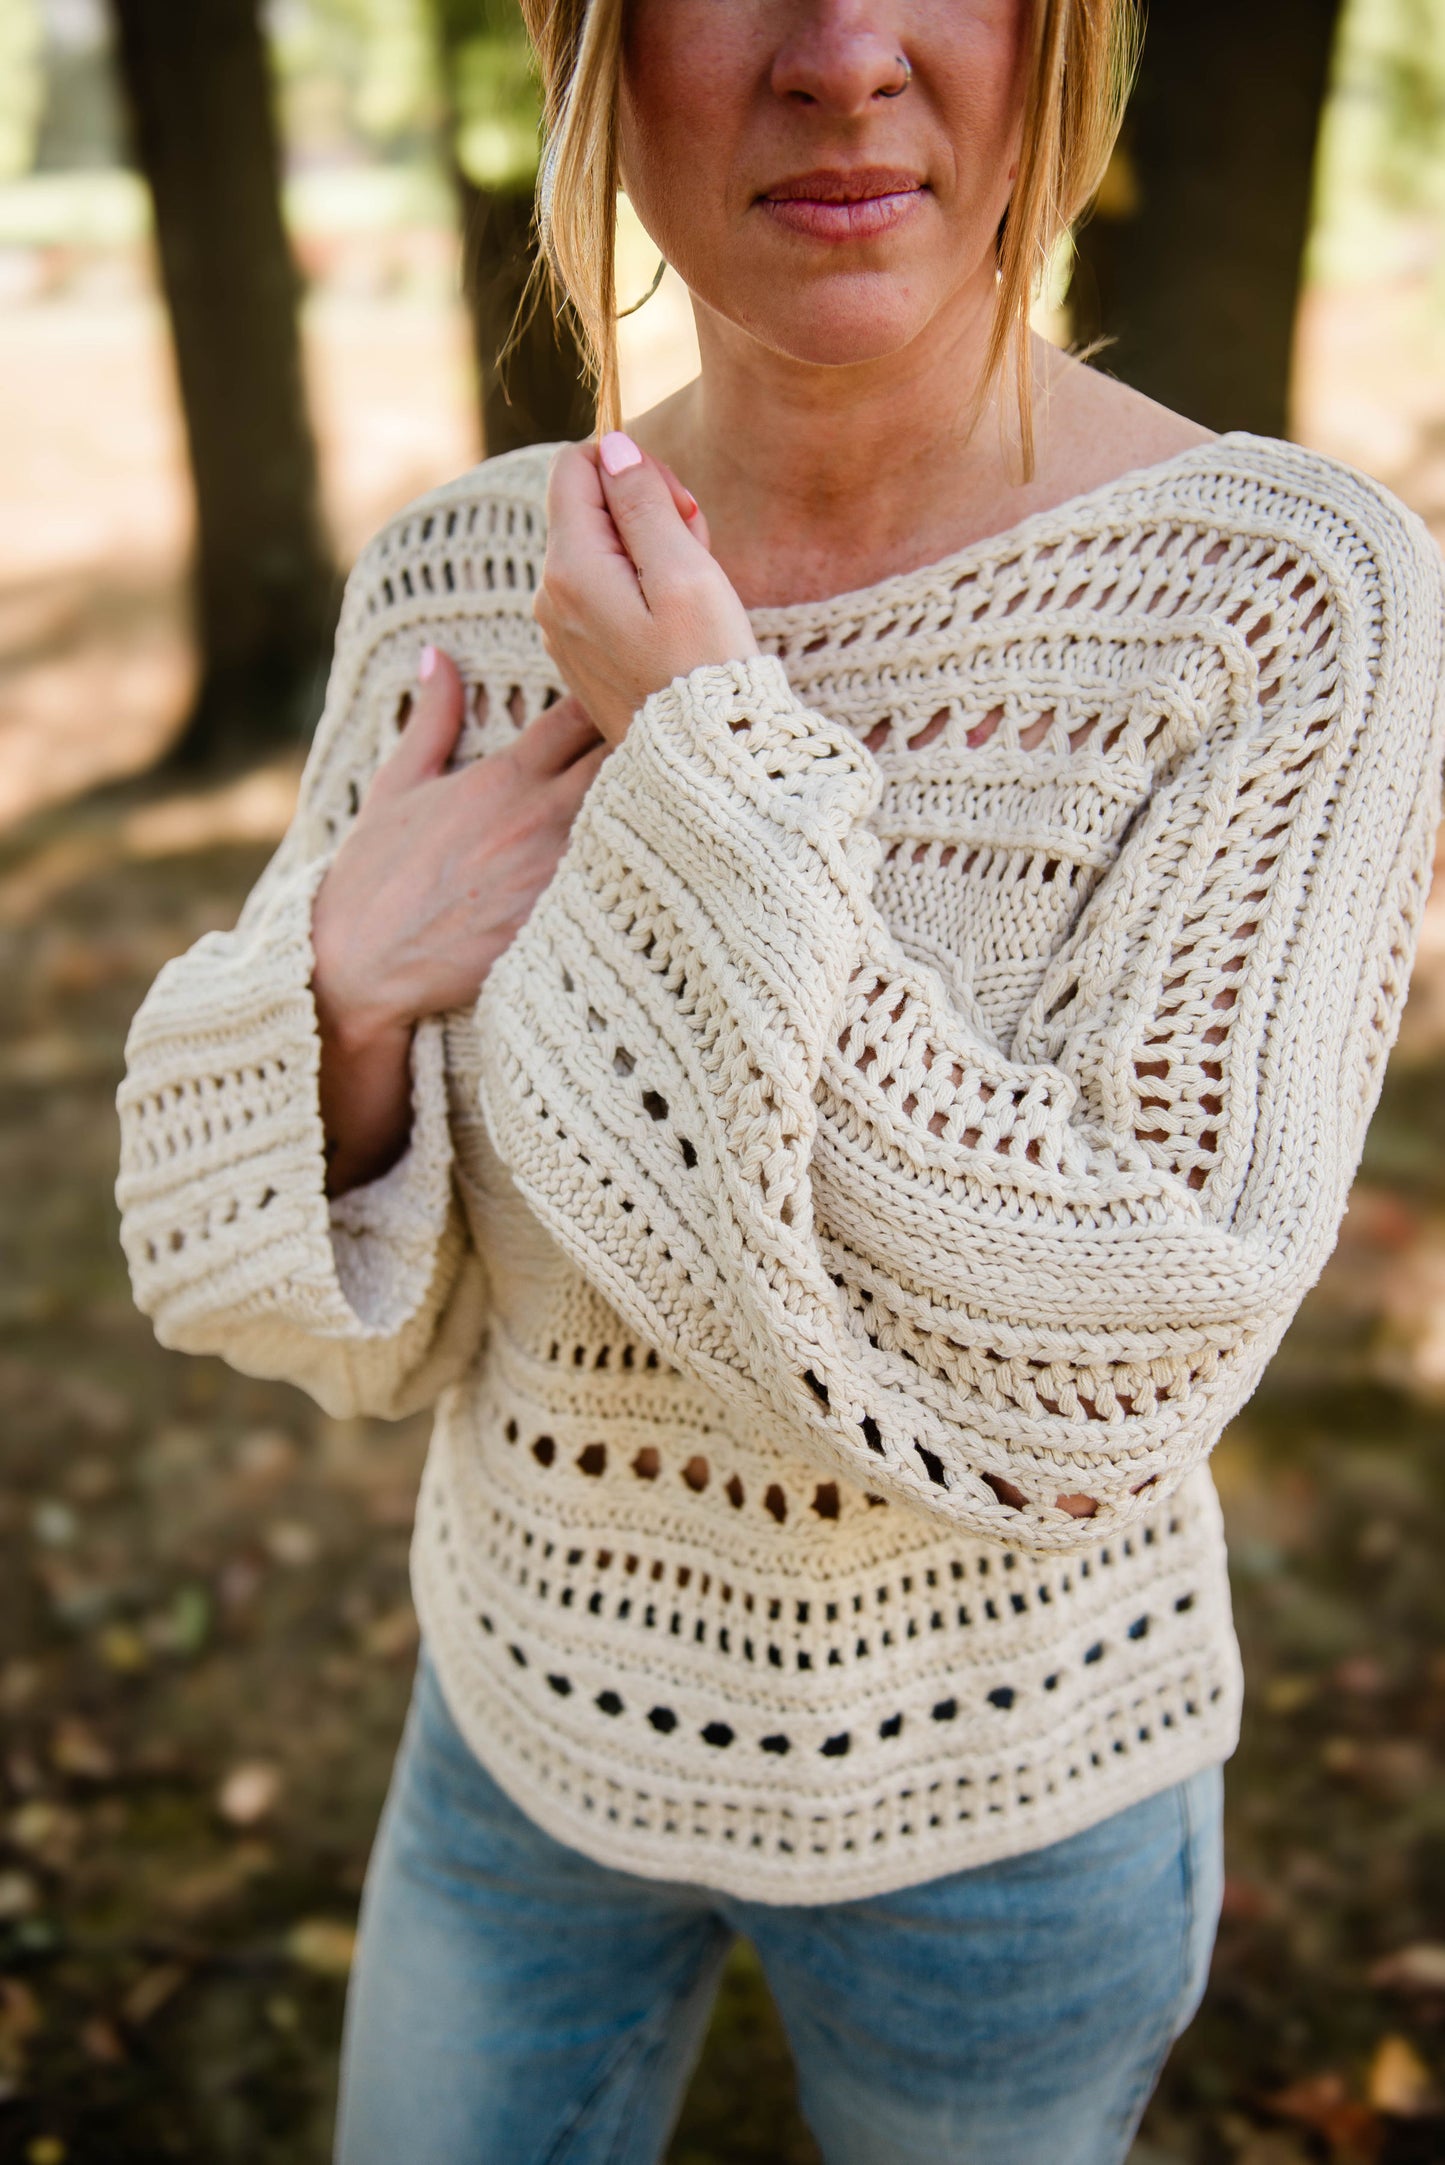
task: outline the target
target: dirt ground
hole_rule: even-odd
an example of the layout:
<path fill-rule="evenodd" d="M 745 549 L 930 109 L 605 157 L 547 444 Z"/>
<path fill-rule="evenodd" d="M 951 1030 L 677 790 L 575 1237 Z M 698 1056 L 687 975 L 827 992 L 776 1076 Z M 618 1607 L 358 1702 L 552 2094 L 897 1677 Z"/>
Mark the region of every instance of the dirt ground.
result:
<path fill-rule="evenodd" d="M 127 1020 L 163 960 L 233 914 L 289 815 L 295 769 L 280 763 L 225 786 L 166 794 L 144 783 L 85 797 L 83 784 L 144 764 L 174 724 L 189 680 L 179 577 L 187 520 L 157 324 L 124 300 L 90 297 L 78 318 L 6 326 L 0 522 L 0 780 L 8 822 L 0 840 L 0 1405 L 0 2160 L 85 2165 L 178 2159 L 201 2165 L 319 2165 L 326 2156 L 340 2012 L 357 1894 L 416 1650 L 404 1559 L 426 1425 L 331 1421 L 297 1393 L 160 1351 L 132 1307 L 114 1232 L 114 1099 Z M 1445 881 L 1431 909 L 1410 1009 L 1340 1247 L 1250 1407 L 1218 1451 L 1250 1691 L 1245 1743 L 1230 1772 L 1229 1898 L 1208 1999 L 1153 2105 L 1136 2165 L 1425 2165 L 1445 2152 L 1445 1142 Z M 312 322 L 334 526 L 348 553 L 390 507 L 472 457 L 460 353 L 436 312 L 361 295 Z M 1445 378 L 1427 360 L 1413 288 L 1313 301 L 1302 331 L 1301 434 L 1377 470 L 1445 529 Z M 803 2165 L 816 2157 L 794 2107 L 785 2045 L 747 1952 L 733 1964 L 671 2154 L 674 2165 Z M 645 360 L 664 369 L 666 318 Z M 109 410 L 84 406 L 99 369 Z"/>

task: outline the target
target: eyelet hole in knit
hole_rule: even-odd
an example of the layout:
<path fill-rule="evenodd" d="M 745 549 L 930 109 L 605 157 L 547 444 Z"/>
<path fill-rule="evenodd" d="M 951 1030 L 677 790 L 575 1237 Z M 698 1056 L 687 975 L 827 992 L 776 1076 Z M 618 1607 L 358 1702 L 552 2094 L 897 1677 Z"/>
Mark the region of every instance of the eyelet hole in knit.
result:
<path fill-rule="evenodd" d="M 1299 1049 L 1269 1036 L 1298 915 L 1320 901 L 1337 826 L 1354 818 L 1343 685 L 1372 681 L 1384 623 L 1338 589 L 1366 548 L 1326 507 L 1318 551 L 1236 452 L 1219 489 L 1200 462 L 1191 496 L 1140 523 L 1132 493 L 1019 544 L 1004 536 L 957 567 L 771 622 L 812 717 L 740 715 L 727 757 L 753 762 L 748 823 L 781 810 L 779 860 L 825 920 L 833 912 L 820 783 L 845 774 L 830 716 L 876 755 L 874 922 L 849 957 L 774 938 L 774 978 L 733 938 L 726 961 L 748 997 L 734 1001 L 689 910 L 667 906 L 667 880 L 581 819 L 567 909 L 546 900 L 526 935 L 530 981 L 557 1026 L 545 1087 L 507 1081 L 468 1018 L 447 1022 L 449 1131 L 498 1306 L 489 1349 L 453 1404 L 421 1513 L 437 1635 L 485 1738 L 585 1847 L 788 1891 L 921 1878 L 934 1859 L 1025 1847 L 1099 1797 L 1156 1790 L 1177 1756 L 1222 1747 L 1215 1566 L 1169 1436 L 1202 1437 L 1240 1355 L 1227 1333 L 1137 1336 L 999 1291 L 1011 1245 L 1054 1258 L 1060 1234 L 1111 1258 L 1223 1249 L 1259 1161 L 1298 1120 Z M 396 522 L 357 589 L 339 677 L 358 718 L 319 745 L 308 848 L 345 831 L 404 708 L 419 611 L 468 684 L 458 765 L 505 747 L 560 695 L 526 611 L 541 555 L 540 505 L 474 480 L 441 511 Z M 204 1076 L 137 1086 L 133 1154 L 165 1187 L 133 1250 L 178 1286 L 252 1237 L 296 1240 L 292 1165 L 183 1184 L 188 1152 L 226 1158 L 286 1129 L 295 1084 L 206 1037 Z M 592 1279 L 527 1219 L 490 1156 L 477 1105 L 485 1067 L 493 1110 L 510 1091 L 573 1192 L 569 1225 L 609 1266 Z M 1401 880 L 1330 1110 L 1342 1133 L 1369 1095 L 1397 1010 L 1421 896 Z M 696 787 L 709 847 L 712 746 L 691 709 L 666 745 Z M 1147 910 L 1111 919 L 1112 876 L 1125 858 L 1168 869 Z M 782 1320 L 754 1404 L 711 1382 Z M 966 680 L 917 664 L 952 644 L 970 657 Z M 755 1273 L 742 1315 L 733 1300 L 739 1251 Z M 639 1290 L 624 1320 L 598 1284 Z M 793 925 L 776 893 L 758 921 Z M 338 1252 L 369 1240 L 337 1222 Z"/>

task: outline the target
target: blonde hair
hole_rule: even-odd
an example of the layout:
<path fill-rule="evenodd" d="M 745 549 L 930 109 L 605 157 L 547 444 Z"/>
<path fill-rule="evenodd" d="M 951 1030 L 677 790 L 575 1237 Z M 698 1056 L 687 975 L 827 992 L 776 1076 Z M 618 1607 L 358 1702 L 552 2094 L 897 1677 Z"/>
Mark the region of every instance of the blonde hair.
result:
<path fill-rule="evenodd" d="M 1032 50 L 1027 60 L 1023 136 L 1016 180 L 999 235 L 997 303 L 974 417 L 1012 354 L 1025 477 L 1032 475 L 1034 452 L 1029 316 L 1056 243 L 1071 228 L 1099 187 L 1118 133 L 1139 49 L 1136 0 L 1032 0 Z M 620 425 L 614 259 L 619 171 L 617 111 L 625 0 L 520 0 L 542 77 L 546 139 L 538 197 L 538 234 L 548 271 L 573 312 L 596 384 L 598 427 L 606 430 Z"/>

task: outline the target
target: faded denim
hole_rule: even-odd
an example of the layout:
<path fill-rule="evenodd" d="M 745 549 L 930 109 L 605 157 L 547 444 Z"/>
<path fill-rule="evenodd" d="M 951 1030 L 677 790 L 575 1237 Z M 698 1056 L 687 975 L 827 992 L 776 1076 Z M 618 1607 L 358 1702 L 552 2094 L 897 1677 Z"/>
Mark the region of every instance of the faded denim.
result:
<path fill-rule="evenodd" d="M 818 1906 L 768 1906 L 608 1869 L 553 1841 L 501 1792 L 457 1733 L 424 1653 L 364 1892 L 359 1950 L 347 2007 L 337 2165 L 654 2165 L 663 2156 L 733 1935 L 753 1942 L 790 2037 L 804 2111 L 828 2165 L 1120 2165 L 1171 2044 L 1192 2016 L 1204 1988 L 1222 1891 L 1220 1769 L 1212 1768 L 1045 1849 L 879 1897 Z"/>

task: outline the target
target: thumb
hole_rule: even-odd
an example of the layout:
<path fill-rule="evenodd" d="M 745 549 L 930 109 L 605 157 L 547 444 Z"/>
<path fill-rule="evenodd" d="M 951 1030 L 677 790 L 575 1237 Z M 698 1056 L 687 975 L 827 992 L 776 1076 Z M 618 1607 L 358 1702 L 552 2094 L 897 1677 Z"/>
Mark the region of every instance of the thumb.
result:
<path fill-rule="evenodd" d="M 461 676 L 450 656 L 428 643 L 419 654 L 416 689 L 403 695 L 400 740 L 377 771 L 372 784 L 372 793 L 385 797 L 394 795 L 444 771 L 456 743 L 464 716 L 465 696 Z"/>
<path fill-rule="evenodd" d="M 656 579 L 671 567 L 693 558 L 694 549 L 705 546 L 691 531 L 698 521 L 687 522 L 662 469 L 624 433 L 616 430 L 602 437 L 597 448 L 603 495 L 616 530 L 640 577 Z"/>
<path fill-rule="evenodd" d="M 706 548 L 710 549 L 710 532 L 707 520 L 696 498 L 664 460 L 653 460 L 668 486 L 673 501 L 689 532 Z"/>

